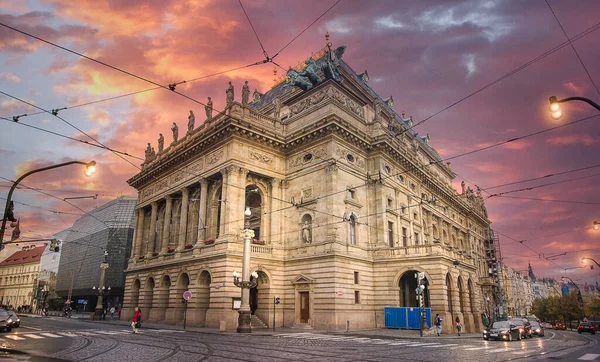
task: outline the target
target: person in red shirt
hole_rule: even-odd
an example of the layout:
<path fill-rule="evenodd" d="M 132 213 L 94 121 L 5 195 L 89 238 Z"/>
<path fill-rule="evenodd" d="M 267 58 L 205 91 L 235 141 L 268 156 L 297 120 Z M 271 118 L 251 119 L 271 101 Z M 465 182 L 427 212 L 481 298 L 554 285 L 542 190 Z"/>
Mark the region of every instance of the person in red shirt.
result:
<path fill-rule="evenodd" d="M 141 321 L 141 310 L 137 307 L 135 307 L 135 309 L 131 325 L 132 325 L 133 333 L 137 333 L 139 332 L 139 328 Z"/>

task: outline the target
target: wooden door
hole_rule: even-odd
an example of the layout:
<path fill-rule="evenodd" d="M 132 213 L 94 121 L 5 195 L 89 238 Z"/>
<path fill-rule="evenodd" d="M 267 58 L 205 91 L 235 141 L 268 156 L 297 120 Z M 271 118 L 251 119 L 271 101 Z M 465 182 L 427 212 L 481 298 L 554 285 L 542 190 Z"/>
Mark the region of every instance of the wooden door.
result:
<path fill-rule="evenodd" d="M 308 323 L 310 316 L 309 296 L 309 292 L 300 292 L 300 322 L 303 323 Z"/>

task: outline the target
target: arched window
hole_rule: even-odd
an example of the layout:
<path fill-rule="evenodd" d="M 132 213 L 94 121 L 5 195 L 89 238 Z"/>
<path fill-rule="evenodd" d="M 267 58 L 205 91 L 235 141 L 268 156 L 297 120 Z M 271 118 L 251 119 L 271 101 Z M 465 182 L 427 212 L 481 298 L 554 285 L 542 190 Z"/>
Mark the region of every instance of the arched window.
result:
<path fill-rule="evenodd" d="M 259 189 L 254 185 L 250 185 L 246 187 L 246 207 L 250 207 L 252 213 L 249 220 L 250 224 L 250 229 L 254 231 L 254 239 L 260 240 L 262 235 L 261 234 L 262 212 L 262 198 Z"/>
<path fill-rule="evenodd" d="M 356 221 L 357 223 L 356 217 L 355 215 L 351 215 L 349 221 L 349 232 L 350 244 L 352 245 L 356 245 Z"/>

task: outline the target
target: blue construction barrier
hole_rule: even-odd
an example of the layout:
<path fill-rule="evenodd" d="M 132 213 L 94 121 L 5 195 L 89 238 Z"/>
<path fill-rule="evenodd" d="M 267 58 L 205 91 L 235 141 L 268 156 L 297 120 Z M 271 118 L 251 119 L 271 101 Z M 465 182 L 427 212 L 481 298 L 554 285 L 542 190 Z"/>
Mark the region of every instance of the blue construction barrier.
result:
<path fill-rule="evenodd" d="M 386 328 L 413 329 L 420 329 L 419 320 L 419 308 L 413 307 L 384 307 L 384 320 Z M 431 308 L 423 308 L 426 316 L 426 325 L 422 326 L 425 328 L 431 328 Z"/>

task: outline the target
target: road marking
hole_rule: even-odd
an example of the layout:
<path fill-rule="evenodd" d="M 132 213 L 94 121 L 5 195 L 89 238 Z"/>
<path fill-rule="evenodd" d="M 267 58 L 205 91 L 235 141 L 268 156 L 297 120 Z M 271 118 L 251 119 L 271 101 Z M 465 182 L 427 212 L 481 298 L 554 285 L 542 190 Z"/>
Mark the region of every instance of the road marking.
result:
<path fill-rule="evenodd" d="M 37 328 L 28 326 L 20 326 L 18 327 L 25 328 L 33 330 L 39 331 L 43 330 L 41 328 Z"/>
<path fill-rule="evenodd" d="M 59 335 L 67 337 L 76 337 L 77 335 L 73 333 L 65 332 L 62 332 L 58 333 Z"/>
<path fill-rule="evenodd" d="M 24 340 L 25 338 L 20 337 L 16 335 L 6 335 L 5 338 L 11 339 L 16 341 L 17 340 Z"/>
<path fill-rule="evenodd" d="M 79 334 L 91 336 L 95 336 L 97 334 L 95 333 L 88 332 L 82 331 L 78 331 L 77 333 Z"/>
<path fill-rule="evenodd" d="M 590 361 L 594 360 L 600 356 L 600 354 L 586 354 L 578 358 L 578 360 L 586 360 Z"/>
<path fill-rule="evenodd" d="M 464 350 L 471 351 L 479 350 L 484 349 L 485 349 L 488 347 L 473 347 L 469 348 L 464 348 Z"/>
<path fill-rule="evenodd" d="M 535 351 L 527 350 L 523 350 L 525 351 L 520 351 L 512 352 L 512 354 L 519 355 L 530 353 L 534 352 Z"/>
<path fill-rule="evenodd" d="M 53 338 L 61 338 L 61 336 L 59 335 L 54 334 L 50 333 L 40 333 L 40 335 Z"/>
<path fill-rule="evenodd" d="M 510 349 L 504 348 L 499 348 L 495 349 L 491 349 L 486 352 L 493 353 L 502 352 L 506 352 L 510 351 Z"/>
<path fill-rule="evenodd" d="M 426 348 L 434 348 L 445 347 L 456 346 L 459 344 L 441 344 L 437 345 L 430 345 L 424 347 Z"/>
<path fill-rule="evenodd" d="M 45 338 L 34 334 L 23 334 L 23 336 L 34 339 L 42 339 Z"/>

